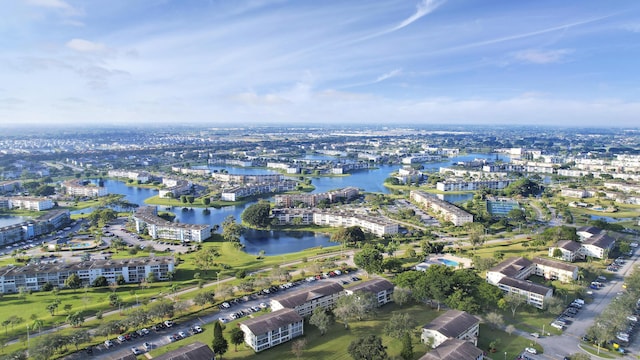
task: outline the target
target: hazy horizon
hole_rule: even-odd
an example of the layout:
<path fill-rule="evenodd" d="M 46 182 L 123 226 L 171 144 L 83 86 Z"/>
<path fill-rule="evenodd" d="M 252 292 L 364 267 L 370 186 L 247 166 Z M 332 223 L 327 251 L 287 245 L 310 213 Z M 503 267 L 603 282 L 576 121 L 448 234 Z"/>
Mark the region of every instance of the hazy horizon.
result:
<path fill-rule="evenodd" d="M 0 58 L 0 117 L 3 128 L 34 125 L 77 126 L 130 126 L 191 124 L 195 126 L 383 125 L 402 126 L 538 125 L 572 127 L 637 127 L 640 114 L 639 86 L 634 76 L 640 48 L 632 45 L 640 40 L 640 4 L 633 1 L 603 2 L 595 0 L 564 3 L 546 0 L 528 3 L 502 0 L 473 3 L 454 0 L 312 1 L 141 1 L 19 0 L 2 4 L 7 16 L 0 25 L 3 52 Z"/>

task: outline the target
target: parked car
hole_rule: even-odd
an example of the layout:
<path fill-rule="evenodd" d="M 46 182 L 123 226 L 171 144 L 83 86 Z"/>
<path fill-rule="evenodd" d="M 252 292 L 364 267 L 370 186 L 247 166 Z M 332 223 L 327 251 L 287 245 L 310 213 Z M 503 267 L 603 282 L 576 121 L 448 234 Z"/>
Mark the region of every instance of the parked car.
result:
<path fill-rule="evenodd" d="M 142 353 L 142 351 L 141 351 L 136 347 L 132 347 L 131 350 L 134 355 L 138 355 Z"/>
<path fill-rule="evenodd" d="M 164 325 L 169 328 L 173 326 L 174 324 L 175 323 L 171 320 L 166 320 L 165 322 L 164 320 Z"/>
<path fill-rule="evenodd" d="M 105 340 L 105 342 L 104 343 L 106 348 L 110 348 L 110 347 L 114 346 L 114 342 L 111 340 Z"/>
<path fill-rule="evenodd" d="M 195 325 L 193 328 L 193 329 L 195 333 L 199 333 L 203 332 L 203 330 L 199 325 Z"/>
<path fill-rule="evenodd" d="M 143 348 L 148 351 L 149 350 L 152 348 L 152 344 L 148 342 L 144 342 L 146 343 L 143 343 Z"/>
<path fill-rule="evenodd" d="M 525 351 L 532 354 L 537 354 L 537 350 L 536 349 L 531 347 L 527 347 L 526 349 L 525 347 Z"/>

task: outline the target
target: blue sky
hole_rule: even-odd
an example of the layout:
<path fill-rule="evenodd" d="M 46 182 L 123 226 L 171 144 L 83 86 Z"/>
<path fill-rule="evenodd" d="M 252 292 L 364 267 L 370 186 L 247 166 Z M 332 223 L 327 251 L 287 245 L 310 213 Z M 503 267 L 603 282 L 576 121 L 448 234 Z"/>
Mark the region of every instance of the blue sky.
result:
<path fill-rule="evenodd" d="M 156 124 L 197 123 L 226 126 L 285 123 L 308 124 L 522 124 L 592 126 L 638 126 L 640 119 L 640 3 L 636 1 L 390 0 L 361 1 L 353 0 L 138 0 L 81 1 L 69 0 L 0 0 L 3 16 L 0 27 L 0 124 Z"/>

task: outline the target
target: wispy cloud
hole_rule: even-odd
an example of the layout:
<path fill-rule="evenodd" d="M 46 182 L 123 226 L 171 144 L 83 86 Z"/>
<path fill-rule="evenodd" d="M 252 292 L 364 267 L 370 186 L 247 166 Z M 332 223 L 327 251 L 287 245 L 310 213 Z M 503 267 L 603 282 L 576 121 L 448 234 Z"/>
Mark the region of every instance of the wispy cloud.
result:
<path fill-rule="evenodd" d="M 83 11 L 79 9 L 74 7 L 68 3 L 62 0 L 24 0 L 28 5 L 45 8 L 58 10 L 62 11 L 67 15 L 76 16 L 83 15 Z"/>
<path fill-rule="evenodd" d="M 632 32 L 636 33 L 640 33 L 640 22 L 635 22 L 637 23 L 630 23 L 624 24 L 620 27 L 623 29 Z"/>
<path fill-rule="evenodd" d="M 574 51 L 570 49 L 544 50 L 534 49 L 529 49 L 527 50 L 519 51 L 513 54 L 513 58 L 525 62 L 537 64 L 547 64 L 560 62 L 565 60 L 566 56 L 572 53 Z"/>
<path fill-rule="evenodd" d="M 103 52 L 107 50 L 107 48 L 104 44 L 90 41 L 83 39 L 76 38 L 71 40 L 66 43 L 66 47 L 73 50 L 80 52 L 87 53 L 98 53 Z"/>
<path fill-rule="evenodd" d="M 423 0 L 417 4 L 415 13 L 401 22 L 401 23 L 385 32 L 388 33 L 399 30 L 409 25 L 423 17 L 429 14 L 435 10 L 445 2 L 444 0 Z"/>
<path fill-rule="evenodd" d="M 402 73 L 402 69 L 398 68 L 393 70 L 378 77 L 374 82 L 374 83 L 378 83 L 383 81 L 394 77 Z"/>

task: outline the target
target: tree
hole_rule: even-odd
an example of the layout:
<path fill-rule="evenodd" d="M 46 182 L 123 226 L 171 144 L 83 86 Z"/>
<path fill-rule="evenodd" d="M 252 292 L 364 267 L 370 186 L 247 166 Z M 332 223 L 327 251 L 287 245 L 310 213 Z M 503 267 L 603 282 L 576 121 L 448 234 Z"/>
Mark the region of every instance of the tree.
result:
<path fill-rule="evenodd" d="M 369 273 L 379 273 L 382 271 L 382 267 L 383 257 L 381 252 L 370 244 L 366 244 L 363 249 L 354 256 L 354 263 L 359 267 L 363 269 Z"/>
<path fill-rule="evenodd" d="M 504 320 L 501 314 L 495 312 L 491 312 L 485 315 L 485 320 L 489 326 L 495 329 L 497 329 L 501 328 L 504 324 Z"/>
<path fill-rule="evenodd" d="M 237 223 L 234 216 L 230 215 L 222 222 L 222 236 L 224 241 L 232 242 L 237 243 L 240 241 L 240 237 L 243 231 L 243 227 Z"/>
<path fill-rule="evenodd" d="M 70 310 L 71 310 L 73 305 L 71 304 L 65 304 L 63 307 L 64 310 L 67 314 L 68 315 L 70 314 Z"/>
<path fill-rule="evenodd" d="M 47 305 L 46 309 L 48 310 L 52 317 L 53 316 L 54 316 L 57 309 L 59 305 L 57 302 L 55 302 Z"/>
<path fill-rule="evenodd" d="M 80 313 L 79 311 L 74 313 L 67 316 L 67 322 L 74 327 L 78 327 L 79 326 L 83 323 L 85 319 L 81 312 Z"/>
<path fill-rule="evenodd" d="M 330 326 L 333 324 L 334 320 L 332 316 L 326 312 L 326 310 L 318 306 L 313 312 L 313 313 L 309 320 L 309 324 L 316 326 L 319 330 L 321 335 L 324 335 Z"/>
<path fill-rule="evenodd" d="M 307 341 L 304 337 L 303 339 L 299 339 L 292 342 L 291 349 L 291 351 L 297 359 L 301 358 L 305 349 L 307 344 Z"/>
<path fill-rule="evenodd" d="M 7 320 L 2 321 L 2 325 L 5 329 L 5 335 L 7 335 L 8 331 L 8 327 L 11 323 L 11 321 L 7 319 Z"/>
<path fill-rule="evenodd" d="M 149 273 L 145 279 L 147 283 L 151 284 L 157 281 L 157 278 L 155 272 L 149 272 Z"/>
<path fill-rule="evenodd" d="M 552 256 L 555 258 L 561 258 L 563 257 L 563 253 L 561 249 L 559 248 L 555 248 Z"/>
<path fill-rule="evenodd" d="M 125 285 L 126 283 L 126 281 L 123 275 L 118 275 L 118 277 L 116 279 L 116 285 Z"/>
<path fill-rule="evenodd" d="M 399 339 L 403 338 L 405 334 L 410 332 L 413 328 L 417 326 L 416 322 L 410 314 L 401 312 L 393 312 L 387 323 L 385 324 L 384 329 L 386 335 L 394 338 Z"/>
<path fill-rule="evenodd" d="M 397 305 L 402 306 L 412 300 L 412 295 L 410 290 L 405 288 L 400 287 L 396 287 L 393 292 L 392 295 L 392 299 Z"/>
<path fill-rule="evenodd" d="M 340 242 L 344 244 L 355 244 L 361 242 L 365 240 L 365 234 L 359 226 L 350 226 L 352 227 L 342 228 L 335 232 L 331 237 L 331 241 Z"/>
<path fill-rule="evenodd" d="M 375 335 L 367 335 L 369 336 L 364 336 L 352 341 L 348 348 L 348 352 L 354 360 L 385 360 L 389 358 L 386 352 L 386 348 L 382 343 L 382 339 Z"/>
<path fill-rule="evenodd" d="M 498 306 L 502 309 L 510 309 L 514 318 L 517 310 L 520 306 L 526 303 L 526 299 L 523 295 L 519 294 L 512 293 L 508 293 L 498 302 Z"/>
<path fill-rule="evenodd" d="M 230 338 L 231 342 L 234 346 L 234 351 L 237 352 L 237 346 L 243 343 L 244 341 L 244 332 L 238 327 L 233 327 L 231 330 L 230 334 Z"/>
<path fill-rule="evenodd" d="M 79 330 L 70 334 L 67 339 L 68 339 L 69 343 L 73 344 L 75 346 L 76 352 L 78 349 L 78 345 L 80 344 L 89 342 L 91 340 L 91 336 L 89 332 L 84 330 Z"/>
<path fill-rule="evenodd" d="M 207 247 L 197 252 L 194 261 L 198 268 L 207 271 L 212 269 L 215 265 L 215 259 L 220 256 L 219 252 L 215 249 L 211 247 Z"/>
<path fill-rule="evenodd" d="M 270 226 L 271 220 L 270 218 L 271 210 L 269 202 L 265 201 L 259 201 L 258 203 L 248 206 L 243 212 L 241 216 L 242 221 L 245 222 L 251 226 L 262 228 L 266 228 Z"/>
<path fill-rule="evenodd" d="M 400 356 L 403 360 L 412 360 L 414 356 L 413 346 L 410 332 L 405 332 L 403 338 L 403 346 L 401 351 Z"/>
<path fill-rule="evenodd" d="M 219 322 L 215 322 L 214 329 L 214 337 L 212 343 L 212 349 L 215 354 L 219 356 L 220 360 L 222 357 L 222 355 L 228 351 L 228 343 L 222 334 L 222 328 Z"/>
<path fill-rule="evenodd" d="M 394 272 L 398 272 L 402 271 L 403 267 L 403 262 L 399 259 L 390 257 L 388 258 L 383 259 L 382 265 L 382 269 L 386 271 Z"/>
<path fill-rule="evenodd" d="M 77 289 L 81 287 L 82 285 L 82 279 L 77 274 L 73 273 L 66 279 L 64 283 L 66 287 L 68 287 L 72 289 Z"/>
<path fill-rule="evenodd" d="M 335 309 L 333 311 L 334 315 L 342 321 L 347 329 L 350 320 L 362 320 L 375 312 L 378 304 L 377 299 L 373 293 L 361 291 L 357 291 L 352 295 L 340 297 L 337 301 Z"/>
<path fill-rule="evenodd" d="M 108 286 L 108 281 L 106 277 L 102 276 L 97 276 L 92 283 L 92 286 L 95 287 L 104 287 Z"/>

